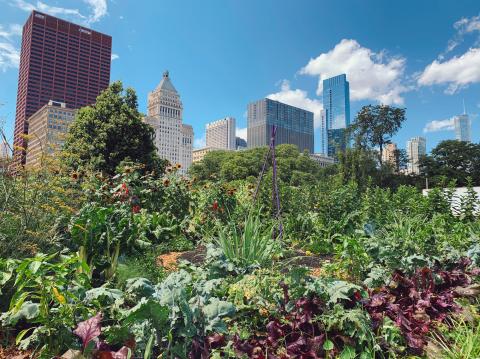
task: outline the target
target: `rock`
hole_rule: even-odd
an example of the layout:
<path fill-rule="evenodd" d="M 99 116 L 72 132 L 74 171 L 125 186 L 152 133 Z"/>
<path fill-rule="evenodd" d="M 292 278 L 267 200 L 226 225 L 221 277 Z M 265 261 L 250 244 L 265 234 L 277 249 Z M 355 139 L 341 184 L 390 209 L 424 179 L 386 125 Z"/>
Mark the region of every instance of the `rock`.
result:
<path fill-rule="evenodd" d="M 82 354 L 81 352 L 82 351 L 69 349 L 68 351 L 63 354 L 60 358 L 61 359 L 84 359 L 83 355 Z"/>
<path fill-rule="evenodd" d="M 462 297 L 476 297 L 480 295 L 480 284 L 472 284 L 472 285 L 465 287 L 457 287 L 454 289 L 454 293 L 459 296 Z"/>

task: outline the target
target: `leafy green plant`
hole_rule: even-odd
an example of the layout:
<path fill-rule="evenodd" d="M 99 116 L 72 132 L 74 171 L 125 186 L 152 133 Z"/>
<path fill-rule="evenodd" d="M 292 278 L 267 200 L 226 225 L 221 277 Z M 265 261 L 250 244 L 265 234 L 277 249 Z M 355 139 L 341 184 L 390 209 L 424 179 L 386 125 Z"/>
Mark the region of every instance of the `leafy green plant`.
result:
<path fill-rule="evenodd" d="M 40 254 L 32 258 L 29 258 L 19 262 L 14 271 L 14 293 L 11 299 L 9 309 L 1 315 L 2 324 L 7 327 L 14 327 L 22 323 L 24 328 L 18 332 L 16 343 L 22 348 L 35 348 L 41 352 L 55 353 L 59 350 L 69 345 L 72 341 L 69 328 L 75 325 L 77 317 L 88 316 L 89 310 L 82 304 L 81 299 L 90 285 L 88 275 L 89 267 L 76 256 L 62 257 L 57 254 L 48 255 Z"/>
<path fill-rule="evenodd" d="M 233 263 L 237 264 L 243 268 L 247 268 L 251 266 L 260 266 L 265 265 L 272 261 L 275 254 L 278 253 L 279 245 L 272 237 L 272 228 L 266 231 L 262 225 L 260 214 L 250 211 L 247 215 L 242 229 L 238 229 L 236 224 L 231 223 L 225 228 L 220 229 L 218 233 L 218 238 L 216 242 L 221 249 L 226 258 Z"/>

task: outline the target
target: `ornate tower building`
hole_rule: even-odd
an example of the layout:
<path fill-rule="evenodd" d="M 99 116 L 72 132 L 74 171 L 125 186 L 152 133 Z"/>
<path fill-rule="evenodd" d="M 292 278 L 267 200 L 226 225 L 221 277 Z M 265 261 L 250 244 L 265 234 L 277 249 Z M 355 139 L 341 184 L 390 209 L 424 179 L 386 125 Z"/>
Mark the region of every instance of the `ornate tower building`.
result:
<path fill-rule="evenodd" d="M 163 73 L 163 77 L 156 89 L 149 93 L 148 98 L 148 110 L 145 122 L 151 125 L 155 131 L 155 144 L 160 157 L 168 160 L 173 165 L 179 163 L 181 166 L 180 173 L 185 175 L 192 161 L 193 130 L 191 126 L 183 124 L 183 107 L 180 96 L 170 80 L 168 71 Z"/>

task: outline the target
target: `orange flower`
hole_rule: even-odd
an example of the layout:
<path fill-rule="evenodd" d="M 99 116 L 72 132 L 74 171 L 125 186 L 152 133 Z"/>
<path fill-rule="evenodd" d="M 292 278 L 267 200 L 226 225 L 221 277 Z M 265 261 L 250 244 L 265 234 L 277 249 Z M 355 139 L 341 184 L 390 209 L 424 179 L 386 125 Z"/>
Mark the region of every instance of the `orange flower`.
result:
<path fill-rule="evenodd" d="M 163 185 L 166 187 L 168 187 L 170 183 L 170 180 L 168 178 L 164 178 L 163 181 Z"/>

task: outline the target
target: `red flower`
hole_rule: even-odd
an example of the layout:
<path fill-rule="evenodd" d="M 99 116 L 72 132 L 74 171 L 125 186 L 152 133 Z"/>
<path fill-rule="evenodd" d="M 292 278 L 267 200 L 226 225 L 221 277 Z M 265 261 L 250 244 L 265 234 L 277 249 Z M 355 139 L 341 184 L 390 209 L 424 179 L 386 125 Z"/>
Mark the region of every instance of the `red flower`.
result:
<path fill-rule="evenodd" d="M 134 205 L 132 208 L 132 212 L 135 213 L 139 213 L 141 208 L 140 207 L 139 205 Z"/>
<path fill-rule="evenodd" d="M 215 200 L 212 206 L 212 209 L 215 211 L 217 211 L 219 206 L 217 200 Z"/>
<path fill-rule="evenodd" d="M 130 194 L 129 193 L 129 190 L 126 184 L 124 183 L 123 182 L 121 187 L 125 194 L 126 195 Z"/>

